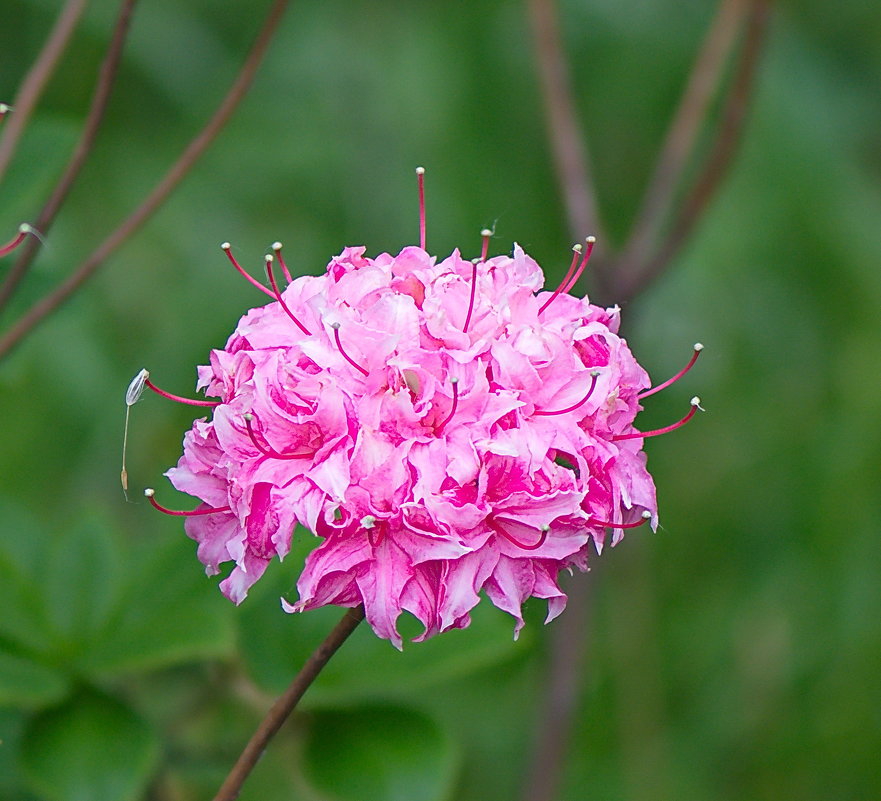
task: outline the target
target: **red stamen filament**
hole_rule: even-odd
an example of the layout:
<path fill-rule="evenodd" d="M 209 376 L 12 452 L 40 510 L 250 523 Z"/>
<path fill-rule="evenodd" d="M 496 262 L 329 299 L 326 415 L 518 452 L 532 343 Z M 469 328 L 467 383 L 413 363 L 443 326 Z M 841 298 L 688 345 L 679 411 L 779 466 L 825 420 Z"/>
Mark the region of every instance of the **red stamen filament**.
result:
<path fill-rule="evenodd" d="M 647 511 L 643 512 L 639 521 L 631 523 L 614 523 L 607 521 L 600 520 L 591 516 L 589 520 L 589 525 L 599 527 L 619 529 L 627 529 L 639 527 L 643 525 L 649 520 L 651 519 L 651 512 Z"/>
<path fill-rule="evenodd" d="M 702 351 L 704 346 L 700 343 L 695 343 L 692 356 L 688 363 L 677 373 L 672 377 L 666 381 L 639 394 L 640 400 L 650 396 L 664 389 L 673 384 L 683 377 L 695 364 L 701 351 Z"/>
<path fill-rule="evenodd" d="M 254 417 L 251 413 L 243 415 L 245 422 L 246 428 L 249 438 L 257 450 L 264 456 L 268 458 L 287 460 L 305 458 L 314 455 L 314 452 L 283 454 L 276 451 L 260 443 L 255 434 L 252 424 Z"/>
<path fill-rule="evenodd" d="M 202 508 L 190 511 L 181 511 L 168 509 L 157 502 L 154 497 L 154 491 L 152 488 L 144 489 L 144 493 L 153 507 L 164 514 L 175 516 L 183 516 L 188 517 L 227 512 L 231 511 L 229 506 Z"/>
<path fill-rule="evenodd" d="M 458 402 L 458 387 L 459 379 L 454 377 L 450 379 L 452 386 L 452 393 L 453 399 L 451 408 L 447 416 L 439 425 L 435 430 L 435 434 L 439 435 L 455 414 Z"/>
<path fill-rule="evenodd" d="M 563 290 L 566 293 L 570 292 L 577 282 L 582 274 L 588 263 L 596 240 L 592 235 L 586 239 L 587 248 L 577 271 L 570 279 Z"/>
<path fill-rule="evenodd" d="M 493 520 L 489 520 L 488 523 L 495 533 L 500 535 L 516 546 L 524 550 L 536 550 L 544 544 L 547 538 L 550 528 L 549 526 L 542 526 L 540 536 L 537 542 L 532 544 L 522 542 L 510 534 L 501 526 Z"/>
<path fill-rule="evenodd" d="M 290 284 L 293 280 L 290 272 L 284 260 L 281 252 L 282 248 L 282 242 L 275 242 L 272 246 L 275 256 L 281 267 L 287 283 Z"/>
<path fill-rule="evenodd" d="M 571 277 L 575 272 L 579 258 L 582 252 L 582 246 L 577 244 L 572 247 L 573 253 L 573 258 L 568 270 L 560 284 L 545 303 L 539 308 L 539 314 L 545 310 L 556 298 L 561 293 Z"/>
<path fill-rule="evenodd" d="M 592 381 L 587 393 L 583 398 L 574 404 L 564 409 L 555 411 L 535 410 L 533 415 L 543 415 L 547 416 L 565 414 L 575 410 L 587 401 L 592 394 L 596 386 L 598 377 L 600 373 L 596 370 L 591 373 Z"/>
<path fill-rule="evenodd" d="M 691 401 L 691 408 L 687 415 L 677 422 L 665 427 L 645 432 L 635 432 L 613 436 L 611 440 L 616 441 L 627 439 L 652 437 L 668 433 L 681 427 L 687 423 L 694 415 L 698 409 L 704 410 L 700 406 L 700 400 L 696 395 Z"/>
<path fill-rule="evenodd" d="M 300 329 L 305 334 L 309 336 L 311 332 L 295 317 L 283 299 L 278 287 L 274 276 L 272 267 L 273 259 L 273 255 L 266 255 L 266 269 L 268 278 L 275 298 L 289 317 Z"/>
<path fill-rule="evenodd" d="M 483 229 L 480 233 L 482 240 L 482 247 L 480 261 L 485 262 L 487 257 L 490 239 L 493 235 L 493 231 L 489 229 Z"/>
<path fill-rule="evenodd" d="M 341 342 L 339 332 L 340 324 L 336 322 L 331 324 L 331 327 L 334 331 L 334 336 L 338 349 L 347 362 L 361 372 L 364 376 L 368 376 L 369 372 L 359 364 L 352 359 L 344 350 Z"/>
<path fill-rule="evenodd" d="M 28 234 L 35 233 L 35 230 L 29 225 L 24 223 L 19 226 L 16 236 L 6 244 L 0 247 L 0 257 L 3 257 L 17 248 L 24 240 Z"/>
<path fill-rule="evenodd" d="M 232 254 L 230 242 L 224 242 L 220 247 L 226 254 L 231 263 L 240 274 L 254 286 L 266 294 L 275 299 L 275 295 L 268 289 L 244 270 Z"/>
<path fill-rule="evenodd" d="M 422 167 L 417 167 L 416 170 L 418 189 L 419 203 L 419 219 L 420 249 L 426 250 L 426 217 L 425 206 L 424 177 L 425 169 Z"/>
<path fill-rule="evenodd" d="M 472 265 L 471 287 L 469 305 L 463 329 L 463 333 L 467 333 L 471 320 L 474 307 L 477 277 L 477 261 L 475 260 Z"/>
<path fill-rule="evenodd" d="M 144 384 L 154 392 L 161 396 L 174 401 L 189 405 L 204 407 L 215 407 L 221 405 L 222 401 L 215 401 L 192 399 L 187 398 L 169 393 L 157 387 L 149 378 L 144 378 Z"/>

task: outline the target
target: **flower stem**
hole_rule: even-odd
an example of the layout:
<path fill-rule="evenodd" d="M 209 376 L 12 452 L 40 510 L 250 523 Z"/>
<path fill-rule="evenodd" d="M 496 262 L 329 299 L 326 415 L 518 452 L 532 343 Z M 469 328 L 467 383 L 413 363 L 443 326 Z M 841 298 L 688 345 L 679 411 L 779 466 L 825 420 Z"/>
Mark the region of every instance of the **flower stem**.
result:
<path fill-rule="evenodd" d="M 276 734 L 292 712 L 305 692 L 333 655 L 364 618 L 364 606 L 360 605 L 349 610 L 321 644 L 314 651 L 282 696 L 277 699 L 253 735 L 216 795 L 213 801 L 235 801 L 244 782 L 256 764 L 272 737 Z"/>

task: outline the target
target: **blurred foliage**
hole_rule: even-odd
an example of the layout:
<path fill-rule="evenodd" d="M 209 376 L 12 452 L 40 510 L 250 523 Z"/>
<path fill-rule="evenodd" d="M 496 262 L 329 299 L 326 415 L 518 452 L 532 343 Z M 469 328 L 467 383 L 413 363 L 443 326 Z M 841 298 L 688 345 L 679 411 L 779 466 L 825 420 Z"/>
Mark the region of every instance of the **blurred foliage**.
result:
<path fill-rule="evenodd" d="M 525 8 L 502 0 L 452 4 L 379 1 L 368 4 L 294 3 L 248 98 L 218 141 L 158 216 L 103 268 L 99 276 L 1 365 L 0 404 L 4 428 L 0 458 L 0 797 L 7 801 L 194 801 L 211 797 L 268 703 L 339 616 L 338 610 L 288 617 L 276 600 L 293 586 L 310 535 L 300 532 L 292 558 L 274 568 L 240 608 L 231 607 L 204 576 L 179 521 L 157 515 L 137 498 L 176 458 L 191 411 L 150 396 L 134 409 L 128 465 L 134 503 L 125 504 L 118 483 L 124 387 L 142 365 L 166 388 L 185 393 L 210 348 L 221 345 L 244 309 L 262 300 L 230 270 L 217 244 L 229 239 L 252 266 L 277 238 L 297 272 L 317 273 L 344 245 L 365 244 L 372 255 L 413 242 L 418 228 L 413 166 L 427 166 L 429 249 L 477 254 L 480 228 L 495 223 L 498 253 L 518 241 L 555 277 L 566 268 L 568 243 L 544 134 Z M 590 650 L 562 799 L 864 799 L 881 796 L 881 537 L 881 399 L 872 378 L 881 359 L 881 103 L 881 5 L 804 0 L 778 4 L 746 135 L 730 180 L 672 271 L 623 313 L 627 336 L 639 358 L 659 378 L 676 371 L 699 338 L 708 349 L 686 381 L 650 401 L 645 427 L 675 420 L 697 390 L 709 411 L 684 430 L 649 444 L 664 525 L 655 536 L 636 532 L 593 564 Z M 335 658 L 245 787 L 243 801 L 394 799 L 508 800 L 519 796 L 544 685 L 549 632 L 534 601 L 523 638 L 512 644 L 510 619 L 483 604 L 471 628 L 396 651 L 363 628 Z M 144 195 L 219 102 L 257 28 L 263 3 L 153 0 L 138 9 L 117 87 L 95 152 L 3 325 L 62 279 Z M 610 234 L 622 240 L 712 6 L 703 2 L 568 0 L 562 9 L 571 64 Z M 32 217 L 75 141 L 116 6 L 95 0 L 38 110 L 0 192 L 0 232 Z M 61 4 L 57 0 L 0 0 L 0 100 L 10 100 Z"/>

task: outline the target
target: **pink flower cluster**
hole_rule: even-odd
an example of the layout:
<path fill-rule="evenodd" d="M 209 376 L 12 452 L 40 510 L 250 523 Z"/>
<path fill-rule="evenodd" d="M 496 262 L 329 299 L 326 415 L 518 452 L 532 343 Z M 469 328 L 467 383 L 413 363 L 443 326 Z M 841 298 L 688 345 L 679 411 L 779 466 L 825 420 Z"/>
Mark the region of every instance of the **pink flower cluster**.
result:
<path fill-rule="evenodd" d="M 300 600 L 283 608 L 295 612 L 331 604 L 363 607 L 374 632 L 401 647 L 396 621 L 405 609 L 425 625 L 419 640 L 449 629 L 466 627 L 481 592 L 523 626 L 521 604 L 531 596 L 548 599 L 548 621 L 563 611 L 566 599 L 556 580 L 561 569 L 586 569 L 590 541 L 601 550 L 609 526 L 617 542 L 626 527 L 656 518 L 655 490 L 634 420 L 649 379 L 617 332 L 620 314 L 563 293 L 542 292 L 544 277 L 538 264 L 516 245 L 512 255 L 467 261 L 457 251 L 439 263 L 419 246 L 367 259 L 364 248 L 346 248 L 321 275 L 295 278 L 270 304 L 248 311 L 223 349 L 211 352 L 210 366 L 199 367 L 199 387 L 220 400 L 210 420 L 198 420 L 187 434 L 180 464 L 166 473 L 176 488 L 205 502 L 185 523 L 209 575 L 231 560 L 235 566 L 220 588 L 238 604 L 274 557 L 286 557 L 295 525 L 305 526 L 322 540 L 308 556 L 297 586 Z"/>

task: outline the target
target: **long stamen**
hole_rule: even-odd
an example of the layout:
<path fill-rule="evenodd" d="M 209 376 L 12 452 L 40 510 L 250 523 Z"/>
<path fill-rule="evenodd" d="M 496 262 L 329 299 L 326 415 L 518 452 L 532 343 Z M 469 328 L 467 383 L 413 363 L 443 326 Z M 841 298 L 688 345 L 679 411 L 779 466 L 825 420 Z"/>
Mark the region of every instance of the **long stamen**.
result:
<path fill-rule="evenodd" d="M 311 335 L 311 333 L 297 318 L 291 311 L 283 299 L 276 282 L 273 272 L 272 266 L 273 260 L 273 256 L 267 254 L 265 258 L 267 275 L 275 298 L 289 317 L 300 329 L 305 335 Z"/>
<path fill-rule="evenodd" d="M 246 413 L 243 417 L 245 421 L 246 429 L 249 437 L 254 446 L 260 453 L 268 458 L 287 460 L 305 458 L 314 454 L 313 452 L 303 453 L 284 454 L 267 447 L 260 443 L 252 426 L 252 422 L 254 419 L 254 415 L 250 413 Z"/>
<path fill-rule="evenodd" d="M 419 218 L 420 248 L 426 250 L 426 218 L 425 205 L 424 178 L 425 168 L 420 166 L 416 168 L 419 202 Z"/>
<path fill-rule="evenodd" d="M 289 285 L 293 281 L 292 277 L 282 255 L 282 243 L 277 241 L 272 246 L 275 256 L 281 267 L 286 280 Z"/>
<path fill-rule="evenodd" d="M 596 237 L 590 236 L 585 240 L 587 246 L 577 272 L 571 277 L 563 290 L 566 293 L 570 292 L 575 285 L 582 274 L 588 263 L 594 246 L 596 242 Z"/>
<path fill-rule="evenodd" d="M 692 356 L 688 363 L 677 373 L 672 377 L 666 381 L 639 394 L 638 398 L 641 400 L 654 394 L 664 389 L 673 384 L 683 377 L 695 364 L 701 351 L 702 351 L 704 346 L 700 343 L 694 343 Z"/>
<path fill-rule="evenodd" d="M 548 411 L 535 409 L 534 415 L 543 415 L 547 416 L 565 414 L 575 410 L 587 401 L 592 394 L 596 386 L 598 377 L 600 375 L 599 371 L 595 370 L 590 373 L 592 381 L 587 393 L 583 398 L 574 404 L 562 410 Z"/>
<path fill-rule="evenodd" d="M 700 405 L 700 398 L 696 396 L 691 399 L 691 409 L 683 418 L 675 423 L 665 427 L 645 432 L 635 432 L 613 436 L 611 440 L 616 441 L 627 439 L 651 437 L 668 433 L 681 427 L 687 423 L 694 415 L 698 409 L 704 410 Z"/>
<path fill-rule="evenodd" d="M 18 228 L 16 236 L 4 245 L 0 246 L 0 257 L 3 257 L 17 248 L 24 240 L 28 234 L 36 234 L 36 229 L 26 223 L 22 223 Z"/>
<path fill-rule="evenodd" d="M 549 298 L 539 309 L 539 314 L 545 310 L 561 293 L 571 277 L 573 276 L 577 267 L 578 261 L 582 253 L 582 247 L 579 243 L 572 247 L 573 253 L 573 258 L 569 268 L 562 281 Z"/>
<path fill-rule="evenodd" d="M 459 378 L 454 377 L 449 380 L 452 385 L 452 391 L 453 399 L 451 408 L 447 416 L 439 425 L 435 430 L 435 434 L 439 435 L 447 424 L 452 418 L 456 412 L 458 401 L 458 388 Z"/>
<path fill-rule="evenodd" d="M 494 531 L 518 547 L 525 550 L 536 550 L 542 546 L 545 542 L 549 533 L 550 527 L 546 525 L 541 527 L 541 532 L 538 541 L 532 544 L 522 542 L 513 536 L 497 523 L 493 521 L 488 524 Z"/>
<path fill-rule="evenodd" d="M 266 294 L 275 299 L 275 295 L 268 289 L 244 270 L 232 254 L 230 242 L 225 242 L 221 244 L 221 248 L 226 254 L 231 263 L 240 274 L 254 286 Z"/>
<path fill-rule="evenodd" d="M 140 398 L 146 385 L 146 381 L 149 377 L 149 373 L 146 369 L 142 369 L 132 380 L 127 389 L 125 398 L 126 406 L 126 411 L 123 442 L 122 449 L 122 460 L 120 478 L 126 501 L 128 501 L 128 480 L 126 464 L 127 442 L 131 408 Z"/>
<path fill-rule="evenodd" d="M 589 519 L 589 525 L 599 527 L 619 529 L 627 529 L 639 527 L 645 524 L 652 517 L 652 513 L 647 510 L 644 510 L 639 521 L 631 523 L 614 523 L 598 519 L 591 516 Z"/>
<path fill-rule="evenodd" d="M 480 233 L 482 240 L 482 247 L 480 259 L 481 262 L 485 262 L 488 254 L 490 239 L 493 235 L 493 231 L 489 229 L 483 229 Z"/>
<path fill-rule="evenodd" d="M 332 329 L 334 330 L 334 336 L 338 349 L 347 362 L 361 372 L 364 376 L 368 376 L 370 372 L 352 359 L 346 352 L 343 347 L 341 342 L 339 333 L 340 323 L 335 322 L 330 324 Z"/>
<path fill-rule="evenodd" d="M 189 405 L 204 407 L 215 407 L 221 405 L 222 401 L 214 401 L 193 399 L 187 398 L 169 393 L 157 387 L 146 375 L 144 378 L 144 385 L 157 394 L 170 400 Z"/>
<path fill-rule="evenodd" d="M 477 269 L 478 261 L 474 260 L 472 264 L 471 287 L 469 305 L 463 329 L 463 333 L 467 333 L 469 328 L 473 312 L 476 292 L 477 274 Z"/>
<path fill-rule="evenodd" d="M 154 497 L 155 490 L 151 488 L 144 489 L 144 494 L 148 499 L 152 506 L 162 513 L 169 515 L 190 517 L 231 511 L 230 506 L 215 507 L 211 507 L 187 511 L 172 510 L 159 504 Z"/>

